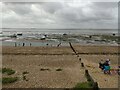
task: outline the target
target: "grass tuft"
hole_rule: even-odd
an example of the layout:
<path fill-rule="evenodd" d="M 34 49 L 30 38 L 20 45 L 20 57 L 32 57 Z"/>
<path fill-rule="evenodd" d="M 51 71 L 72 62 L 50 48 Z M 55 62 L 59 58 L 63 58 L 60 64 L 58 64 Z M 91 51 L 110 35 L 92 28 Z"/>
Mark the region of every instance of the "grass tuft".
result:
<path fill-rule="evenodd" d="M 2 73 L 5 74 L 6 72 L 7 75 L 11 75 L 15 73 L 15 71 L 9 68 L 2 68 Z"/>
<path fill-rule="evenodd" d="M 15 82 L 18 80 L 18 77 L 3 77 L 2 80 L 2 84 L 14 83 Z"/>
<path fill-rule="evenodd" d="M 84 83 L 79 83 L 73 88 L 76 90 L 80 89 L 81 90 L 80 88 L 92 88 L 91 83 L 89 82 L 82 82 Z"/>

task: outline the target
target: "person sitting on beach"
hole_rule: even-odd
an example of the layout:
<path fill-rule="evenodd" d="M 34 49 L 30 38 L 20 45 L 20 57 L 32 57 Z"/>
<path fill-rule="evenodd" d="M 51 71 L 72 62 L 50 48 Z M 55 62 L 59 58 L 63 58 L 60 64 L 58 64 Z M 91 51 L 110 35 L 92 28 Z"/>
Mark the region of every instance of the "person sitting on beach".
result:
<path fill-rule="evenodd" d="M 110 65 L 111 63 L 109 58 L 108 64 Z"/>
<path fill-rule="evenodd" d="M 108 65 L 106 66 L 105 64 L 104 68 L 105 66 L 104 70 L 104 74 L 110 74 L 110 66 Z"/>
<path fill-rule="evenodd" d="M 104 63 L 102 59 L 99 64 L 99 68 L 101 68 L 101 70 L 104 70 Z"/>
<path fill-rule="evenodd" d="M 109 61 L 107 59 L 104 63 L 105 66 L 109 66 Z"/>
<path fill-rule="evenodd" d="M 110 74 L 110 59 L 107 59 L 104 63 L 104 73 L 106 74 Z"/>

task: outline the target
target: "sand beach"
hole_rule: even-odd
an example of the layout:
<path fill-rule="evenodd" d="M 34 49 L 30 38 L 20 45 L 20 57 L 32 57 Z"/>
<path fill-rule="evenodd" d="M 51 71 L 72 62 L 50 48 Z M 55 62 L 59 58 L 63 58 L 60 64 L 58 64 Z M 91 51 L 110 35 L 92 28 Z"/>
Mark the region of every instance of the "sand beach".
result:
<path fill-rule="evenodd" d="M 108 57 L 111 61 L 111 65 L 114 69 L 115 68 L 118 66 L 118 46 L 112 46 L 88 45 L 77 45 L 73 44 L 74 49 L 76 50 L 79 55 L 79 57 L 77 57 L 70 47 L 71 46 L 51 47 L 46 47 L 48 46 L 42 47 L 33 47 L 27 46 L 23 47 L 5 46 L 2 47 L 2 67 L 10 68 L 16 71 L 17 72 L 13 75 L 10 76 L 14 77 L 13 76 L 19 77 L 19 79 L 18 81 L 14 83 L 8 84 L 3 85 L 3 88 L 71 88 L 75 87 L 76 84 L 82 82 L 86 82 L 87 80 L 85 77 L 84 67 L 83 69 L 81 66 L 79 60 L 80 57 L 83 63 L 84 61 L 85 67 L 85 68 L 89 70 L 89 72 L 95 81 L 98 82 L 99 87 L 102 88 L 117 88 L 118 86 L 118 75 L 116 74 L 109 75 L 105 75 L 99 68 L 98 64 L 101 59 L 106 60 Z M 26 76 L 27 81 L 22 79 L 22 75 L 26 70 L 28 73 Z M 57 71 L 57 69 L 61 69 L 61 71 Z M 3 78 L 4 77 L 7 75 L 3 74 Z"/>

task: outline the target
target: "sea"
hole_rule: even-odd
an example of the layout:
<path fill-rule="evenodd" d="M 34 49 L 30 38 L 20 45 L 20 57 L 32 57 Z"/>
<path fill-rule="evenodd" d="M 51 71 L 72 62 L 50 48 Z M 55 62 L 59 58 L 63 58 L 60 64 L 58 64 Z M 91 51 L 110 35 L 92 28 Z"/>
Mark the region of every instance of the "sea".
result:
<path fill-rule="evenodd" d="M 71 34 L 78 35 L 89 35 L 87 36 L 92 35 L 111 35 L 113 34 L 118 35 L 118 30 L 116 29 L 47 29 L 31 28 L 2 28 L 4 29 L 0 29 L 0 41 L 2 42 L 2 46 L 14 46 L 16 42 L 17 46 L 22 46 L 24 42 L 26 46 L 30 46 L 31 43 L 33 47 L 34 46 L 56 46 L 60 43 L 62 43 L 63 46 L 67 46 L 69 45 L 68 42 L 64 41 L 61 41 L 56 39 L 52 39 L 50 40 L 51 39 L 44 41 L 44 40 L 42 41 L 37 42 L 39 41 L 37 41 L 25 40 L 26 37 L 28 37 L 32 39 L 37 38 L 43 37 L 45 35 L 55 35 L 53 34 L 61 35 L 61 38 L 63 34 L 69 34 L 73 35 Z M 93 41 L 81 40 L 75 39 L 77 40 L 72 40 L 72 43 L 90 45 L 88 44 L 92 45 L 96 44 L 103 45 L 117 45 L 117 43 L 115 42 L 98 42 L 100 41 L 95 42 L 93 39 Z M 23 35 L 16 38 L 18 39 L 14 39 L 8 36 L 10 36 L 16 34 L 20 33 L 18 34 L 22 33 Z"/>
<path fill-rule="evenodd" d="M 70 34 L 110 34 L 114 33 L 118 34 L 118 29 L 46 29 L 32 28 L 2 28 L 4 29 L 0 29 L 0 31 L 7 32 L 12 32 L 10 33 L 15 32 L 22 32 L 27 33 L 25 32 L 39 33 L 54 34 L 54 33 L 59 34 L 67 33 Z"/>

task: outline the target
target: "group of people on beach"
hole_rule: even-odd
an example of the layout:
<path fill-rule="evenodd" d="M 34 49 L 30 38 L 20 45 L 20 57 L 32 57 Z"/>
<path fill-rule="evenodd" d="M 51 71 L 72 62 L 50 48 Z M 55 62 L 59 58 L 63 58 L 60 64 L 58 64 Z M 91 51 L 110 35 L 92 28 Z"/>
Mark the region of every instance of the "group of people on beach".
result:
<path fill-rule="evenodd" d="M 120 74 L 120 66 L 117 67 L 117 69 L 112 69 L 111 68 L 110 63 L 111 65 L 110 59 L 108 59 L 105 61 L 101 60 L 99 63 L 99 67 L 104 73 L 105 74 L 113 74 L 111 73 L 114 71 L 117 73 L 118 73 L 119 76 Z M 113 71 L 110 71 L 112 70 L 113 70 Z"/>
<path fill-rule="evenodd" d="M 111 67 L 110 66 L 111 62 L 110 64 L 110 59 L 108 59 L 105 61 L 101 60 L 99 64 L 99 68 L 101 68 L 101 69 L 104 73 L 105 74 L 110 74 L 110 69 Z"/>

